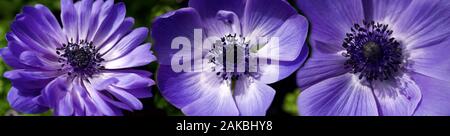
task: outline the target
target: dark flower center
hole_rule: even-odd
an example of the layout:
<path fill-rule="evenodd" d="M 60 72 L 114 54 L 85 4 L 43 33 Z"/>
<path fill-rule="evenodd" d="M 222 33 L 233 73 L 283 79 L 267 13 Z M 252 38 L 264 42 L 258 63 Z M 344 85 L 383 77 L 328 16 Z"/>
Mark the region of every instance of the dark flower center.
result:
<path fill-rule="evenodd" d="M 388 24 L 375 23 L 374 21 L 369 22 L 363 21 L 363 25 L 356 24 L 351 28 L 351 32 L 346 34 L 346 37 L 342 46 L 346 49 L 346 52 L 342 55 L 348 58 L 345 64 L 346 68 L 352 68 L 352 73 L 359 74 L 359 79 L 364 78 L 369 81 L 378 80 L 382 81 L 384 80 L 388 80 L 394 77 L 401 68 L 403 58 L 401 45 L 396 39 L 391 36 L 393 31 L 388 29 Z"/>
<path fill-rule="evenodd" d="M 251 56 L 249 42 L 246 41 L 245 37 L 241 36 L 237 36 L 236 34 L 230 34 L 223 37 L 219 40 L 215 42 L 207 55 L 209 62 L 213 64 L 212 71 L 215 72 L 218 77 L 224 80 L 237 80 L 243 76 L 256 76 L 256 65 L 250 65 L 249 63 L 252 58 Z"/>
<path fill-rule="evenodd" d="M 90 77 L 101 69 L 105 69 L 104 68 L 100 63 L 105 60 L 101 58 L 101 56 L 95 46 L 93 46 L 93 43 L 82 40 L 78 42 L 73 42 L 73 40 L 72 40 L 66 44 L 63 44 L 63 47 L 57 49 L 56 53 L 60 56 L 59 60 L 58 60 L 61 64 L 61 69 L 59 70 L 68 70 L 68 75 L 81 76 L 86 76 Z"/>
<path fill-rule="evenodd" d="M 379 45 L 376 44 L 378 43 L 372 42 L 368 42 L 363 45 L 363 52 L 365 57 L 371 60 L 375 60 L 379 59 L 380 56 L 382 56 L 381 53 Z"/>

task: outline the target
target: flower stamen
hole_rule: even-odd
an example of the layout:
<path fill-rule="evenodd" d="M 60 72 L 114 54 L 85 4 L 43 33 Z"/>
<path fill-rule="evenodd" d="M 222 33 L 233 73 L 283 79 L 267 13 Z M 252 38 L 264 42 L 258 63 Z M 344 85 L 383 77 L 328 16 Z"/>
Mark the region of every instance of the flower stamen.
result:
<path fill-rule="evenodd" d="M 402 62 L 403 58 L 401 45 L 395 38 L 391 36 L 393 31 L 388 29 L 388 24 L 375 23 L 374 21 L 369 22 L 363 21 L 363 25 L 356 24 L 351 28 L 351 32 L 346 34 L 346 37 L 342 46 L 347 50 L 342 56 L 349 58 L 348 59 L 345 64 L 346 68 L 350 68 L 353 70 L 351 72 L 355 74 L 359 74 L 359 79 L 365 78 L 367 81 L 380 80 L 380 81 L 392 79 L 397 73 L 402 66 Z"/>
<path fill-rule="evenodd" d="M 101 62 L 104 61 L 95 46 L 93 46 L 93 42 L 87 42 L 86 40 L 82 40 L 75 42 L 71 39 L 67 44 L 63 44 L 62 47 L 56 49 L 56 53 L 60 56 L 57 62 L 61 63 L 61 68 L 58 70 L 68 70 L 68 75 L 81 76 L 85 76 L 90 77 L 94 74 L 100 72 L 98 71 L 105 68 L 101 64 Z"/>
<path fill-rule="evenodd" d="M 214 43 L 212 49 L 209 50 L 207 57 L 209 59 L 209 63 L 213 64 L 212 71 L 215 72 L 218 77 L 224 80 L 237 80 L 243 76 L 253 76 L 258 73 L 253 71 L 258 67 L 255 65 L 250 65 L 249 63 L 252 58 L 249 42 L 243 36 L 235 34 L 228 34 L 219 40 Z"/>

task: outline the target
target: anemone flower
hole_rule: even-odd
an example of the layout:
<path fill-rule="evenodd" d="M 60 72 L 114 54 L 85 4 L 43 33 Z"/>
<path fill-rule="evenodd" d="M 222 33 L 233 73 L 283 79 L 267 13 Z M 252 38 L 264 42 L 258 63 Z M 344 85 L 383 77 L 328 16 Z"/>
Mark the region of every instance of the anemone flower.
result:
<path fill-rule="evenodd" d="M 122 110 L 137 110 L 142 109 L 142 104 L 137 98 L 151 97 L 150 87 L 155 83 L 149 78 L 151 73 L 144 71 L 131 69 L 131 68 L 145 65 L 155 60 L 150 49 L 150 43 L 143 43 L 149 33 L 147 28 L 132 29 L 134 18 L 125 17 L 125 7 L 123 3 L 114 4 L 114 0 L 102 1 L 83 0 L 75 3 L 70 0 L 61 0 L 61 16 L 62 28 L 49 9 L 42 5 L 29 6 L 23 7 L 23 12 L 17 15 L 11 26 L 11 32 L 7 33 L 8 46 L 1 49 L 1 56 L 6 63 L 14 69 L 5 73 L 3 76 L 11 80 L 12 86 L 7 97 L 10 104 L 15 110 L 26 113 L 41 113 L 53 108 L 53 114 L 67 116 L 73 115 L 80 116 L 122 115 Z"/>
<path fill-rule="evenodd" d="M 297 14 L 296 10 L 283 0 L 191 0 L 188 7 L 169 12 L 157 18 L 153 23 L 152 36 L 155 42 L 155 49 L 160 65 L 157 74 L 157 83 L 162 95 L 171 103 L 181 110 L 185 115 L 207 115 L 211 116 L 224 115 L 241 116 L 258 115 L 265 115 L 275 95 L 275 90 L 267 85 L 278 81 L 292 74 L 304 61 L 308 54 L 308 48 L 304 44 L 308 28 L 308 23 L 304 17 Z M 188 54 L 194 51 L 194 55 L 184 56 L 188 59 L 179 60 L 184 64 L 188 63 L 202 61 L 202 70 L 178 71 L 172 62 L 178 62 L 177 57 L 181 54 Z M 173 48 L 172 41 L 178 37 L 184 37 L 184 41 L 190 41 L 193 51 L 185 50 L 180 46 L 174 45 L 181 48 Z M 278 43 L 270 43 L 271 40 L 255 42 L 259 37 L 278 38 Z M 258 63 L 251 66 L 250 60 L 258 60 L 264 57 L 269 63 Z M 269 53 L 268 50 L 277 50 L 277 53 Z M 204 40 L 204 44 L 193 44 Z M 197 65 L 187 68 L 198 69 Z M 197 33 L 196 29 L 200 29 L 201 33 Z M 240 71 L 238 67 L 246 69 Z M 229 59 L 225 56 L 234 56 Z M 225 66 L 230 66 L 231 71 Z M 194 40 L 200 36 L 200 40 Z M 195 52 L 202 52 L 196 55 Z"/>
<path fill-rule="evenodd" d="M 298 0 L 297 4 L 301 11 L 311 20 L 311 35 L 310 43 L 312 47 L 312 56 L 305 66 L 299 70 L 297 77 L 300 88 L 304 90 L 299 96 L 298 103 L 300 115 L 367 116 L 399 116 L 422 115 L 450 115 L 450 71 L 449 51 L 450 47 L 450 2 L 445 0 L 400 0 L 396 1 L 388 0 L 343 0 L 339 1 L 327 0 L 314 1 L 310 0 Z"/>

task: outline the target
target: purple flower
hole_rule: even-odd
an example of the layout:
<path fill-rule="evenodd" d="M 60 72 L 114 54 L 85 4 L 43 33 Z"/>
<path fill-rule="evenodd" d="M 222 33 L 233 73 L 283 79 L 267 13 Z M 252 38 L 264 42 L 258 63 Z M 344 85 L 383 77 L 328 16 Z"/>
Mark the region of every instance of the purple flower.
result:
<path fill-rule="evenodd" d="M 327 0 L 314 1 L 310 0 L 298 0 L 297 4 L 310 20 L 312 25 L 311 36 L 312 56 L 303 68 L 299 70 L 297 77 L 300 88 L 304 90 L 299 96 L 298 103 L 300 115 L 331 115 L 352 116 L 382 115 L 386 116 L 395 115 L 405 116 L 414 115 L 450 115 L 450 61 L 449 57 L 450 43 L 450 2 L 445 0 L 400 0 L 396 1 L 388 0 L 343 0 L 339 1 Z"/>
<path fill-rule="evenodd" d="M 148 28 L 138 28 L 133 30 L 134 18 L 125 17 L 125 7 L 123 3 L 114 4 L 114 0 L 102 1 L 84 0 L 74 3 L 70 0 L 61 0 L 61 16 L 62 28 L 49 9 L 42 5 L 24 7 L 22 13 L 18 14 L 11 26 L 11 32 L 7 33 L 8 46 L 1 50 L 1 56 L 5 62 L 15 70 L 5 72 L 4 76 L 12 81 L 12 86 L 7 98 L 11 106 L 16 110 L 26 113 L 38 113 L 53 109 L 55 115 L 69 116 L 74 115 L 80 116 L 121 115 L 121 110 L 137 110 L 142 109 L 142 104 L 138 99 L 152 96 L 150 88 L 154 83 L 150 78 L 151 73 L 145 71 L 129 69 L 131 68 L 145 65 L 155 60 L 150 49 L 150 43 L 143 43 L 147 36 Z"/>
<path fill-rule="evenodd" d="M 184 8 L 164 14 L 156 19 L 153 25 L 152 36 L 155 42 L 155 49 L 160 65 L 158 70 L 157 81 L 162 94 L 167 100 L 188 115 L 265 115 L 275 95 L 275 90 L 266 84 L 274 83 L 292 74 L 304 61 L 308 54 L 308 48 L 304 44 L 307 32 L 308 24 L 305 18 L 297 14 L 296 10 L 285 1 L 279 0 L 189 0 L 189 8 Z M 177 54 L 192 53 L 170 48 L 175 37 L 184 37 L 192 43 L 196 42 L 195 37 L 211 40 L 212 48 L 203 48 L 199 45 L 193 44 L 194 55 L 185 60 L 182 60 L 183 64 L 204 60 L 208 61 L 202 65 L 205 70 L 198 72 L 175 72 L 171 62 Z M 278 37 L 279 44 L 271 44 L 262 42 L 258 45 L 252 44 L 256 37 Z M 279 63 L 266 63 L 266 65 L 248 65 L 248 60 L 264 57 Z M 281 55 L 277 57 L 277 54 L 264 54 L 268 50 L 278 50 Z M 194 29 L 201 29 L 203 33 L 196 37 Z M 245 65 L 245 71 L 235 71 L 241 65 Z M 228 71 L 224 68 L 231 65 L 234 70 Z M 233 51 L 235 56 L 225 60 L 226 56 L 231 56 Z M 194 54 L 199 48 L 202 54 Z M 248 69 L 258 69 L 252 72 Z M 261 55 L 255 58 L 254 54 Z M 193 69 L 199 68 L 194 65 Z M 235 50 L 230 49 L 232 46 Z"/>

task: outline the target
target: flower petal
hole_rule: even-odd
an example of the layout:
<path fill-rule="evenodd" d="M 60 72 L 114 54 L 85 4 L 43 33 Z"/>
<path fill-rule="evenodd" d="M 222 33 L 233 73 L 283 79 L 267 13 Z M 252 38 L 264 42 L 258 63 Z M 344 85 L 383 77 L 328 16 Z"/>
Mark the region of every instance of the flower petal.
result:
<path fill-rule="evenodd" d="M 101 0 L 97 0 L 93 3 L 89 22 L 89 26 L 88 35 L 86 40 L 89 41 L 93 41 L 94 37 L 95 37 L 97 32 L 99 28 L 102 24 L 104 20 L 108 15 L 113 7 L 114 3 L 114 0 L 106 0 L 108 1 Z"/>
<path fill-rule="evenodd" d="M 209 90 L 204 90 L 205 94 L 195 101 L 186 106 L 181 109 L 186 115 L 191 116 L 235 116 L 239 115 L 239 112 L 236 105 L 234 100 L 233 99 L 230 88 L 227 84 L 214 84 L 215 89 L 210 89 L 212 88 L 211 86 Z"/>
<path fill-rule="evenodd" d="M 12 53 L 8 47 L 5 47 L 0 49 L 0 56 L 5 63 L 9 66 L 15 69 L 24 69 L 31 68 L 29 69 L 33 68 L 20 62 L 19 58 L 18 58 L 12 54 Z"/>
<path fill-rule="evenodd" d="M 396 80 L 386 81 L 381 82 L 377 81 L 372 82 L 372 85 L 375 96 L 379 105 L 379 113 L 384 116 L 411 116 L 414 112 L 417 106 L 421 99 L 422 95 L 419 88 L 414 81 L 410 79 L 410 77 L 404 74 L 402 77 L 398 77 Z"/>
<path fill-rule="evenodd" d="M 97 22 L 100 24 L 98 28 L 95 32 L 95 37 L 94 35 L 92 40 L 94 44 L 100 47 L 102 47 L 108 39 L 110 37 L 118 30 L 116 29 L 119 29 L 123 22 L 125 18 L 126 10 L 124 3 L 118 3 L 114 5 L 113 5 L 112 9 L 108 11 L 105 11 L 105 13 L 99 13 L 101 14 L 105 14 L 104 18 L 103 20 L 101 15 L 99 18 L 101 22 Z"/>
<path fill-rule="evenodd" d="M 73 91 L 71 93 L 72 97 L 73 95 L 74 111 L 74 115 L 77 116 L 102 116 L 103 114 L 97 107 L 86 89 L 80 79 L 77 79 L 72 82 L 73 87 Z"/>
<path fill-rule="evenodd" d="M 364 18 L 364 14 L 361 0 L 346 0 L 337 2 L 334 0 L 297 0 L 297 5 L 302 12 L 306 15 L 311 23 L 311 46 L 317 46 L 316 43 L 318 41 L 326 43 L 330 43 L 330 45 L 339 47 L 341 46 L 346 33 L 349 32 L 351 27 L 356 23 L 361 23 Z"/>
<path fill-rule="evenodd" d="M 189 39 L 192 47 L 194 37 L 194 29 L 202 29 L 202 25 L 199 14 L 192 8 L 183 8 L 178 10 L 170 12 L 158 17 L 153 24 L 152 35 L 153 40 L 154 38 L 155 49 L 158 60 L 160 64 L 170 65 L 171 63 L 172 56 L 177 53 L 180 49 L 172 49 L 171 47 L 172 41 L 177 37 L 184 37 Z"/>
<path fill-rule="evenodd" d="M 109 37 L 107 41 L 105 41 L 103 45 L 99 45 L 99 53 L 103 54 L 111 50 L 117 43 L 118 45 L 119 40 L 120 40 L 130 33 L 134 24 L 134 19 L 130 17 L 129 17 L 124 20 L 119 28 Z"/>
<path fill-rule="evenodd" d="M 129 52 L 123 56 L 116 59 L 110 60 L 106 60 L 104 63 L 105 68 L 108 69 L 119 69 L 137 67 L 146 65 L 156 60 L 156 57 L 155 57 L 150 49 L 150 43 L 147 43 L 134 48 L 131 52 Z"/>
<path fill-rule="evenodd" d="M 103 100 L 99 91 L 94 89 L 94 88 L 89 82 L 83 81 L 83 84 L 92 100 L 96 108 L 104 115 L 110 116 L 114 116 L 117 115 L 117 114 L 111 106 L 104 100 Z"/>
<path fill-rule="evenodd" d="M 234 96 L 235 101 L 240 113 L 240 115 L 247 116 L 263 116 L 265 115 L 267 110 L 271 104 L 275 94 L 275 90 L 269 86 L 261 82 L 255 80 L 251 81 L 247 78 L 243 78 L 243 79 L 238 80 L 236 86 Z"/>
<path fill-rule="evenodd" d="M 450 30 L 448 24 L 450 24 L 450 3 L 447 1 L 431 0 L 433 1 L 413 1 L 407 9 L 403 13 L 393 27 L 395 37 L 400 39 L 407 50 L 411 50 L 421 48 L 438 45 L 443 42 L 447 40 L 450 34 Z"/>
<path fill-rule="evenodd" d="M 19 48 L 20 51 L 26 50 L 40 53 L 45 55 L 49 59 L 57 59 L 56 48 L 57 47 L 61 46 L 64 40 L 54 35 L 63 35 L 59 32 L 52 32 L 53 27 L 60 27 L 58 26 L 46 26 L 41 23 L 46 20 L 40 19 L 36 19 L 36 16 L 41 16 L 43 15 L 34 13 L 32 14 L 28 12 L 39 12 L 38 10 L 32 7 L 26 7 L 23 14 L 19 14 L 11 25 L 11 32 L 7 34 L 6 38 L 8 42 L 13 42 L 10 44 L 8 43 L 11 49 L 15 49 Z M 14 46 L 20 46 L 18 47 L 12 47 Z"/>
<path fill-rule="evenodd" d="M 244 11 L 245 2 L 247 1 L 243 0 L 235 0 L 231 1 L 227 0 L 190 0 L 189 3 L 189 7 L 191 7 L 195 9 L 199 14 L 202 20 L 208 36 L 223 36 L 226 34 L 230 34 L 230 30 L 225 27 L 224 28 L 224 23 L 223 21 L 216 18 L 216 16 L 220 10 L 234 12 L 239 18 L 240 19 L 241 18 Z"/>
<path fill-rule="evenodd" d="M 31 114 L 41 113 L 46 111 L 49 110 L 48 107 L 46 107 L 42 105 L 39 104 L 36 99 L 39 96 L 37 95 L 27 95 L 21 94 L 21 91 L 14 87 L 12 87 L 9 92 L 7 98 L 8 101 L 12 108 L 20 112 Z"/>
<path fill-rule="evenodd" d="M 103 58 L 106 60 L 111 60 L 116 59 L 124 55 L 125 55 L 134 49 L 138 46 L 142 44 L 147 37 L 148 31 L 148 29 L 144 27 L 142 27 L 134 30 L 126 36 L 122 38 L 119 42 L 105 52 Z"/>
<path fill-rule="evenodd" d="M 306 57 L 304 56 L 299 56 L 303 49 L 308 49 L 303 47 L 308 33 L 308 23 L 306 19 L 302 16 L 298 15 L 293 15 L 282 24 L 275 32 L 270 38 L 278 38 L 278 41 L 270 41 L 263 47 L 258 51 L 259 56 L 283 61 L 293 61 L 300 57 Z"/>
<path fill-rule="evenodd" d="M 147 98 L 152 96 L 151 92 L 151 88 L 155 83 L 150 77 L 152 74 L 146 71 L 136 70 L 111 70 L 109 71 L 105 71 L 97 78 L 92 79 L 91 81 L 97 90 L 102 90 L 110 88 L 110 86 L 117 87 L 117 88 L 126 90 L 129 93 L 138 98 Z"/>
<path fill-rule="evenodd" d="M 77 21 L 78 27 L 78 33 L 79 39 L 83 39 L 84 40 L 88 38 L 88 33 L 90 26 L 91 13 L 93 8 L 93 0 L 81 0 L 83 1 L 78 1 L 75 5 L 77 12 L 78 18 L 77 16 L 78 23 Z"/>
<path fill-rule="evenodd" d="M 201 73 L 194 72 L 184 73 L 176 73 L 172 71 L 170 66 L 165 65 L 161 65 L 158 70 L 158 74 L 157 78 L 159 87 L 162 95 L 171 103 L 182 110 L 186 115 L 201 116 L 234 115 L 238 115 L 239 113 L 232 96 L 231 92 L 231 88 L 219 80 L 214 73 L 203 72 Z"/>
<path fill-rule="evenodd" d="M 40 43 L 41 46 L 49 46 L 52 48 L 60 47 L 65 41 L 65 38 L 63 33 L 61 27 L 55 17 L 49 9 L 43 5 L 37 4 L 36 6 L 32 7 L 24 7 L 23 10 L 23 15 L 27 17 L 27 22 L 29 29 L 33 31 L 32 32 L 28 32 L 28 36 L 34 40 Z"/>
<path fill-rule="evenodd" d="M 56 61 L 47 59 L 41 54 L 31 51 L 25 51 L 21 53 L 19 57 L 19 61 L 24 64 L 46 70 L 56 70 L 61 67 L 60 66 Z"/>
<path fill-rule="evenodd" d="M 55 39 L 60 40 L 60 42 L 64 42 L 65 38 L 63 34 L 62 28 L 57 19 L 50 10 L 46 6 L 39 4 L 33 7 L 35 7 L 41 15 L 40 16 L 38 15 L 35 17 L 40 17 L 41 20 L 44 26 L 44 28 L 47 28 L 52 31 L 49 32 L 53 32 L 51 36 L 54 36 Z M 45 27 L 46 26 L 48 27 Z"/>
<path fill-rule="evenodd" d="M 297 70 L 305 61 L 308 56 L 309 52 L 307 45 L 304 45 L 302 51 L 298 57 L 293 61 L 279 61 L 278 64 L 272 64 L 274 63 L 265 66 L 261 66 L 261 76 L 257 79 L 260 81 L 264 83 L 269 84 L 274 83 L 283 79 L 289 76 Z"/>
<path fill-rule="evenodd" d="M 366 20 L 372 20 L 378 22 L 384 22 L 389 24 L 397 21 L 405 10 L 408 8 L 409 4 L 411 4 L 412 0 L 400 0 L 396 1 L 388 0 L 363 0 L 364 13 L 366 17 Z"/>
<path fill-rule="evenodd" d="M 119 101 L 129 107 L 133 110 L 141 110 L 143 107 L 142 103 L 136 97 L 129 93 L 127 91 L 117 87 L 109 87 L 107 90 L 109 93 L 110 94 Z"/>
<path fill-rule="evenodd" d="M 356 76 L 349 74 L 345 74 L 340 76 L 330 78 L 316 84 L 304 90 L 300 95 L 298 99 L 298 104 L 300 115 L 311 116 L 374 116 L 378 115 L 376 100 L 375 99 L 371 89 L 368 87 L 361 84 Z"/>
<path fill-rule="evenodd" d="M 275 33 L 277 29 L 285 23 L 285 21 L 293 15 L 297 14 L 295 9 L 287 2 L 283 0 L 248 0 L 245 9 L 243 19 L 243 34 L 248 37 L 261 37 L 270 36 Z M 303 36 L 302 34 L 298 36 Z M 291 31 L 294 32 L 296 31 Z M 299 44 L 302 45 L 304 44 Z"/>
<path fill-rule="evenodd" d="M 365 16 L 366 20 L 372 20 L 378 22 L 383 22 L 391 24 L 396 22 L 409 5 L 412 1 L 413 0 L 402 0 L 398 1 L 386 0 L 362 0 L 363 4 Z"/>
<path fill-rule="evenodd" d="M 4 75 L 5 78 L 9 79 L 14 87 L 20 90 L 39 90 L 45 87 L 48 83 L 54 79 L 59 76 L 59 73 L 52 71 L 39 71 L 23 69 L 19 69 L 17 70 L 13 70 L 5 72 Z"/>
<path fill-rule="evenodd" d="M 67 116 L 72 114 L 73 110 L 72 105 L 70 101 L 66 101 L 66 96 L 71 89 L 72 87 L 70 81 L 69 81 L 67 76 L 61 76 L 48 83 L 42 91 L 42 96 L 38 99 L 42 99 L 38 101 L 44 105 L 46 105 L 55 110 L 55 115 L 60 115 Z"/>
<path fill-rule="evenodd" d="M 78 40 L 78 17 L 76 9 L 72 0 L 61 0 L 61 18 L 63 26 L 63 30 L 69 39 L 73 38 L 73 40 Z"/>
<path fill-rule="evenodd" d="M 54 114 L 58 116 L 69 116 L 73 115 L 75 110 L 74 105 L 73 98 L 71 94 L 69 93 L 65 94 L 67 95 L 62 96 L 62 98 L 58 101 L 58 105 L 54 110 Z"/>
<path fill-rule="evenodd" d="M 437 79 L 446 81 L 450 81 L 450 71 L 450 60 L 448 59 L 442 59 L 445 58 L 449 58 L 450 56 L 448 52 L 450 49 L 450 39 L 437 43 L 435 43 L 435 45 L 427 47 L 415 49 L 408 52 L 409 56 L 407 64 L 407 69 L 414 72 L 418 73 Z"/>
<path fill-rule="evenodd" d="M 414 115 L 419 116 L 449 116 L 450 114 L 450 108 L 446 105 L 450 105 L 450 82 L 433 78 L 425 75 L 413 73 L 411 77 L 415 80 L 417 84 L 420 88 L 422 93 L 422 97 L 421 101 L 417 107 L 416 111 L 415 111 Z"/>
<path fill-rule="evenodd" d="M 313 49 L 312 54 L 308 61 L 305 64 L 297 73 L 297 82 L 298 86 L 302 89 L 306 89 L 313 85 L 323 81 L 327 79 L 327 78 L 334 77 L 347 73 L 350 70 L 346 70 L 344 65 L 346 60 L 342 55 L 338 53 L 334 54 L 324 54 L 318 51 Z"/>

